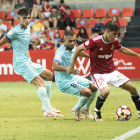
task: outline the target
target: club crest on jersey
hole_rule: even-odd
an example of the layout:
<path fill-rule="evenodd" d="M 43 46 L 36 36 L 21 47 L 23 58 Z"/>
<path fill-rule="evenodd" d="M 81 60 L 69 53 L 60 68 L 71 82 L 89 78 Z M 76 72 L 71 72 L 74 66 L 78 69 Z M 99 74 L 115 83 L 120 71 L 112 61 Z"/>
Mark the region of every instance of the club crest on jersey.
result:
<path fill-rule="evenodd" d="M 111 50 L 114 50 L 114 44 L 112 44 Z"/>
<path fill-rule="evenodd" d="M 86 40 L 85 45 L 89 45 L 89 41 L 87 41 Z"/>

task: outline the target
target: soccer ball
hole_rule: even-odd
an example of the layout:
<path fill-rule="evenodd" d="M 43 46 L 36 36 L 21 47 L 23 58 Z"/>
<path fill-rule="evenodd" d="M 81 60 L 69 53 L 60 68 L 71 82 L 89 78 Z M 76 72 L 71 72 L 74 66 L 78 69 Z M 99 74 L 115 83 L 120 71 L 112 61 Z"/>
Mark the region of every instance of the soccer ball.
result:
<path fill-rule="evenodd" d="M 116 113 L 117 119 L 118 117 L 118 120 L 122 121 L 127 120 L 127 121 L 131 118 L 132 114 L 131 110 L 128 106 L 122 105 L 124 106 L 121 106 L 117 109 Z"/>

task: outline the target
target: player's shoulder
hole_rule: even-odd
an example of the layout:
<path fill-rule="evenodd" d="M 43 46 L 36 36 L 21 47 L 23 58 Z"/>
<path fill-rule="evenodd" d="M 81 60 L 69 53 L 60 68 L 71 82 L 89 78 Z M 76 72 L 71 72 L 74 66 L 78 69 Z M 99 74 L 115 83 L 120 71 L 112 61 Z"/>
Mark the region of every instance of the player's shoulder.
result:
<path fill-rule="evenodd" d="M 102 36 L 101 35 L 96 37 L 91 38 L 94 42 L 102 40 Z"/>
<path fill-rule="evenodd" d="M 63 55 L 66 49 L 64 45 L 62 45 L 57 49 L 56 54 L 58 54 L 58 53 L 62 55 Z"/>

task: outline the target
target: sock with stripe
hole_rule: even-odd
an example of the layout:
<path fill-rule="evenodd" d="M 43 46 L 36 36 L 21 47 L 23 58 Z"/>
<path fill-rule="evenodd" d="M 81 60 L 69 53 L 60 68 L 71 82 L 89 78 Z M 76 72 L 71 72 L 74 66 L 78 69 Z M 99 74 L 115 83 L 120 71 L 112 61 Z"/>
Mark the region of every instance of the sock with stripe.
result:
<path fill-rule="evenodd" d="M 87 102 L 84 106 L 86 109 L 90 109 L 89 108 L 93 101 L 96 96 L 97 90 L 96 92 L 92 92 L 91 96 L 90 96 L 88 101 Z"/>
<path fill-rule="evenodd" d="M 51 109 L 50 99 L 49 98 L 46 91 L 45 87 L 41 87 L 37 89 L 38 95 L 42 102 L 46 112 L 49 112 Z"/>
<path fill-rule="evenodd" d="M 96 106 L 95 111 L 94 109 L 95 112 L 100 111 L 100 110 L 104 103 L 106 99 L 106 97 L 104 97 L 100 94 L 97 99 Z"/>
<path fill-rule="evenodd" d="M 89 97 L 81 96 L 80 97 L 77 104 L 76 104 L 75 108 L 76 110 L 80 110 L 81 108 L 82 107 L 86 104 L 89 99 Z"/>
<path fill-rule="evenodd" d="M 134 93 L 136 94 L 131 94 L 131 97 L 138 111 L 140 111 L 140 98 L 138 93 Z"/>

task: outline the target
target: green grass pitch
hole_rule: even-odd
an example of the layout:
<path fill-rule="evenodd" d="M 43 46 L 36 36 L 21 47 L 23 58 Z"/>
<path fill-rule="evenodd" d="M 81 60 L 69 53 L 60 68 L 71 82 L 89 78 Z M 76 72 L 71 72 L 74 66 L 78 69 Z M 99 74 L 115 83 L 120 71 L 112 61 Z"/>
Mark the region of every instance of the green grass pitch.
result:
<path fill-rule="evenodd" d="M 14 83 L 0 83 L 0 140 L 110 140 L 127 132 L 140 126 L 140 119 L 137 118 L 137 113 L 134 105 L 128 92 L 118 88 L 111 87 L 111 91 L 109 96 L 104 105 L 101 111 L 102 112 L 103 122 L 96 122 L 93 120 L 87 120 L 87 119 L 79 121 L 75 121 L 74 115 L 69 110 L 76 104 L 78 100 L 77 96 L 68 95 L 60 92 L 57 88 L 55 83 L 53 83 L 52 88 L 52 93 L 51 102 L 52 106 L 62 111 L 62 114 L 65 116 L 62 118 L 47 118 L 43 116 L 43 112 L 41 112 L 41 108 L 42 104 L 37 94 L 36 87 L 25 82 L 16 82 Z M 126 105 L 130 107 L 132 111 L 132 118 L 128 121 L 124 121 L 122 122 L 117 120 L 115 113 L 117 109 L 120 105 Z M 139 140 L 140 137 L 140 133 L 137 134 L 127 139 L 128 140 Z M 131 82 L 136 86 L 138 91 L 140 92 L 140 81 Z M 96 102 L 96 97 L 93 103 L 90 108 L 92 113 Z M 99 96 L 99 90 L 97 94 Z"/>

